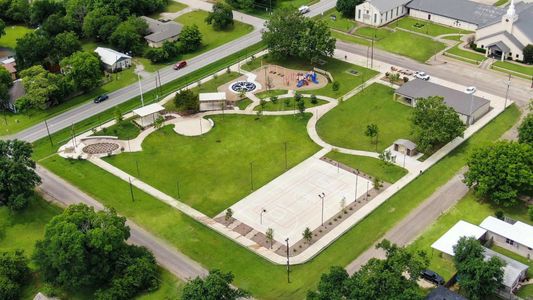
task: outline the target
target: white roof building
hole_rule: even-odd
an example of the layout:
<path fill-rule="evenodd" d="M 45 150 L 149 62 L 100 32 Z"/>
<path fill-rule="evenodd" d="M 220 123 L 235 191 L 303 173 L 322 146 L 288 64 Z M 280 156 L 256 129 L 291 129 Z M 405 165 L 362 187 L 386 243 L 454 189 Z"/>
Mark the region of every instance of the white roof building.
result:
<path fill-rule="evenodd" d="M 221 110 L 225 105 L 227 98 L 226 93 L 224 92 L 217 92 L 213 93 L 200 93 L 199 95 L 200 109 L 202 111 Z"/>
<path fill-rule="evenodd" d="M 430 246 L 435 249 L 450 255 L 454 257 L 454 252 L 453 248 L 457 243 L 461 237 L 473 237 L 478 241 L 486 232 L 486 230 L 470 223 L 461 220 L 458 222 L 442 236 Z"/>
<path fill-rule="evenodd" d="M 493 233 L 499 235 L 506 238 L 530 248 L 533 248 L 533 226 L 526 224 L 522 222 L 518 221 L 513 224 L 511 224 L 491 216 L 488 216 L 479 226 Z"/>
<path fill-rule="evenodd" d="M 133 114 L 140 117 L 134 121 L 139 125 L 143 127 L 147 126 L 152 125 L 159 116 L 159 112 L 166 110 L 163 106 L 158 103 L 153 103 L 134 110 L 133 109 Z"/>
<path fill-rule="evenodd" d="M 103 62 L 107 69 L 114 71 L 118 68 L 123 69 L 131 66 L 131 61 L 132 57 L 123 53 L 117 51 L 109 48 L 98 47 L 93 51 L 100 56 L 101 61 Z"/>

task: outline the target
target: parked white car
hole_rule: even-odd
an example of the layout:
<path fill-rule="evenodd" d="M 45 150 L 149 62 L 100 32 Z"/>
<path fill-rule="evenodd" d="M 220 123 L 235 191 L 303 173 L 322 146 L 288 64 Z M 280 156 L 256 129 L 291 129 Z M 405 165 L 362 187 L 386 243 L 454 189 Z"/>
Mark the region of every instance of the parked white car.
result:
<path fill-rule="evenodd" d="M 477 90 L 475 86 L 470 86 L 466 88 L 465 92 L 468 94 L 474 94 Z"/>
<path fill-rule="evenodd" d="M 306 5 L 299 7 L 298 11 L 299 11 L 300 14 L 305 14 L 309 12 L 310 10 L 309 6 L 304 6 Z"/>
<path fill-rule="evenodd" d="M 427 81 L 430 80 L 430 76 L 424 72 L 420 71 L 416 71 L 414 77 L 416 78 Z"/>

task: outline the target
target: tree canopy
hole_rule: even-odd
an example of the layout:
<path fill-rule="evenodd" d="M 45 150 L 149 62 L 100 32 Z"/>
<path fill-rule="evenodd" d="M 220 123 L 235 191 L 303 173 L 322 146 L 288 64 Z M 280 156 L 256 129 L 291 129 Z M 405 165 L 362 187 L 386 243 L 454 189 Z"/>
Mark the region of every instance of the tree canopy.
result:
<path fill-rule="evenodd" d="M 134 54 L 141 54 L 145 44 L 144 37 L 147 31 L 148 26 L 144 20 L 134 17 L 130 17 L 125 21 L 119 24 L 115 31 L 112 34 L 109 39 L 109 42 L 120 51 L 125 52 L 130 52 Z"/>
<path fill-rule="evenodd" d="M 184 89 L 176 93 L 174 101 L 176 108 L 179 112 L 188 112 L 193 113 L 198 111 L 199 109 L 199 100 L 198 95 L 191 90 L 187 89 Z"/>
<path fill-rule="evenodd" d="M 202 44 L 202 35 L 197 25 L 195 24 L 190 26 L 188 25 L 184 26 L 180 35 L 180 50 L 184 53 L 192 52 L 200 48 Z"/>
<path fill-rule="evenodd" d="M 100 66 L 100 61 L 98 57 L 91 53 L 79 51 L 66 58 L 63 59 L 60 64 L 66 78 L 76 90 L 88 91 L 99 85 L 102 77 L 102 72 Z"/>
<path fill-rule="evenodd" d="M 234 300 L 248 297 L 249 293 L 243 290 L 230 287 L 234 277 L 231 272 L 225 273 L 219 270 L 212 270 L 205 279 L 198 277 L 189 282 L 185 285 L 181 299 L 186 300 L 194 300 L 198 299 L 209 300 L 217 300 L 221 299 L 230 300 Z"/>
<path fill-rule="evenodd" d="M 2 101 L 7 101 L 9 98 L 9 88 L 13 85 L 11 76 L 9 72 L 5 67 L 1 66 L 0 67 L 0 109 L 2 105 L 1 106 Z"/>
<path fill-rule="evenodd" d="M 0 37 L 5 34 L 5 29 L 6 25 L 4 21 L 1 18 L 0 21 Z"/>
<path fill-rule="evenodd" d="M 26 91 L 25 95 L 18 99 L 17 104 L 17 109 L 22 110 L 33 108 L 41 109 L 45 109 L 60 102 L 63 98 L 71 92 L 71 88 L 62 75 L 56 74 L 49 72 L 39 65 L 36 65 L 20 72 L 20 76 L 24 87 Z"/>
<path fill-rule="evenodd" d="M 130 235 L 129 227 L 125 225 L 126 219 L 117 215 L 113 209 L 95 212 L 93 208 L 81 204 L 68 207 L 62 214 L 55 217 L 47 224 L 43 240 L 37 242 L 34 259 L 45 281 L 70 290 L 81 288 L 99 287 L 95 294 L 95 299 L 130 299 L 138 293 L 158 288 L 158 269 L 153 255 L 146 248 L 125 244 Z"/>
<path fill-rule="evenodd" d="M 533 44 L 528 44 L 523 50 L 524 59 L 523 61 L 528 64 L 533 64 Z"/>
<path fill-rule="evenodd" d="M 419 252 L 413 253 L 391 243 L 387 240 L 384 240 L 376 246 L 386 251 L 386 259 L 382 260 L 373 258 L 357 272 L 350 277 L 342 267 L 333 267 L 328 274 L 323 274 L 318 286 L 318 291 L 312 291 L 308 293 L 307 299 L 311 300 L 342 299 L 396 299 L 403 300 L 422 299 L 423 295 L 418 286 L 417 281 L 420 275 L 421 271 L 425 269 L 430 262 L 424 252 Z"/>
<path fill-rule="evenodd" d="M 413 111 L 412 118 L 412 128 L 414 136 L 418 143 L 418 148 L 423 152 L 430 152 L 436 147 L 447 143 L 457 137 L 462 136 L 466 126 L 460 119 L 458 114 L 450 107 L 445 104 L 443 98 L 435 96 L 426 98 L 417 99 L 417 104 Z"/>
<path fill-rule="evenodd" d="M 454 262 L 457 272 L 458 281 L 461 290 L 469 299 L 476 300 L 487 299 L 498 290 L 503 279 L 503 270 L 504 262 L 497 257 L 493 257 L 485 261 L 484 253 L 484 249 L 476 238 L 469 237 L 461 237 L 454 247 Z"/>
<path fill-rule="evenodd" d="M 477 196 L 488 199 L 499 205 L 506 206 L 517 204 L 519 195 L 530 195 L 533 191 L 533 147 L 529 144 L 522 144 L 514 142 L 499 142 L 491 145 L 475 149 L 468 159 L 467 164 L 469 169 L 465 174 L 465 183 L 472 188 Z"/>
<path fill-rule="evenodd" d="M 533 113 L 529 113 L 524 119 L 518 129 L 519 137 L 519 142 L 522 143 L 526 143 L 532 145 L 533 145 Z"/>
<path fill-rule="evenodd" d="M 36 164 L 32 159 L 32 148 L 30 143 L 18 140 L 0 140 L 0 205 L 6 205 L 12 210 L 19 210 L 25 207 L 33 196 L 33 191 L 36 185 L 40 184 L 40 178 L 35 171 Z"/>
<path fill-rule="evenodd" d="M 231 7 L 221 2 L 218 2 L 213 5 L 212 11 L 209 14 L 205 19 L 206 23 L 212 25 L 215 30 L 222 30 L 227 28 L 233 24 L 233 13 Z"/>
<path fill-rule="evenodd" d="M 17 250 L 14 252 L 4 252 L 0 253 L 0 299 L 7 300 L 14 300 L 18 299 L 22 290 L 22 286 L 29 280 L 31 275 L 27 260 L 22 250 Z"/>
<path fill-rule="evenodd" d="M 360 4 L 364 2 L 364 0 L 337 0 L 336 5 L 336 7 L 337 11 L 341 12 L 344 17 L 353 19 L 354 17 L 355 19 L 355 7 Z"/>
<path fill-rule="evenodd" d="M 332 56 L 335 48 L 335 39 L 331 37 L 331 33 L 328 27 L 323 21 L 305 17 L 297 11 L 291 10 L 277 10 L 266 23 L 267 30 L 263 33 L 263 39 L 267 45 L 271 55 L 277 58 L 286 58 L 293 57 L 302 58 L 315 63 L 321 56 Z"/>

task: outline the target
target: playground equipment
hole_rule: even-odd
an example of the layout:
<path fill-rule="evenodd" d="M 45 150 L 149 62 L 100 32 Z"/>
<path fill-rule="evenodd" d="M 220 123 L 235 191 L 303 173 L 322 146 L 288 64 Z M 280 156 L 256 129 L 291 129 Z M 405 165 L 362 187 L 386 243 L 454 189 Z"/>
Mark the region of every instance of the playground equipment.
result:
<path fill-rule="evenodd" d="M 316 72 L 312 71 L 311 71 L 305 74 L 301 73 L 298 73 L 296 78 L 297 84 L 296 86 L 299 88 L 305 85 L 305 86 L 309 85 L 310 80 L 312 83 L 317 84 L 319 83 Z"/>

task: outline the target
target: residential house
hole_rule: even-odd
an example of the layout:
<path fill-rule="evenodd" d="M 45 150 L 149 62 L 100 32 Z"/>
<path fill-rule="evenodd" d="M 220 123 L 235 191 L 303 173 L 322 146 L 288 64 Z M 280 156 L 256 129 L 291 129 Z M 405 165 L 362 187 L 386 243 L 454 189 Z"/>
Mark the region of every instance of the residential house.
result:
<path fill-rule="evenodd" d="M 17 72 L 16 65 L 16 61 L 14 57 L 9 57 L 0 61 L 0 67 L 4 67 L 10 74 L 13 81 L 17 79 Z"/>
<path fill-rule="evenodd" d="M 148 26 L 148 30 L 149 34 L 144 37 L 150 47 L 157 48 L 162 47 L 163 43 L 167 41 L 171 42 L 178 40 L 178 39 L 183 27 L 182 25 L 176 22 L 172 21 L 162 21 L 156 20 L 146 16 L 140 17 L 146 22 Z"/>
<path fill-rule="evenodd" d="M 132 57 L 123 53 L 114 50 L 109 48 L 99 47 L 94 50 L 99 56 L 106 70 L 111 72 L 120 71 L 123 69 L 128 68 L 132 65 Z"/>
<path fill-rule="evenodd" d="M 405 5 L 412 0 L 369 0 L 355 7 L 355 20 L 358 22 L 377 27 L 382 26 L 406 15 L 408 11 Z"/>
<path fill-rule="evenodd" d="M 514 222 L 512 224 L 494 217 L 488 216 L 479 226 L 487 231 L 487 239 L 492 239 L 494 244 L 501 247 L 516 253 L 529 259 L 533 259 L 533 226 L 527 224 L 519 221 Z"/>

